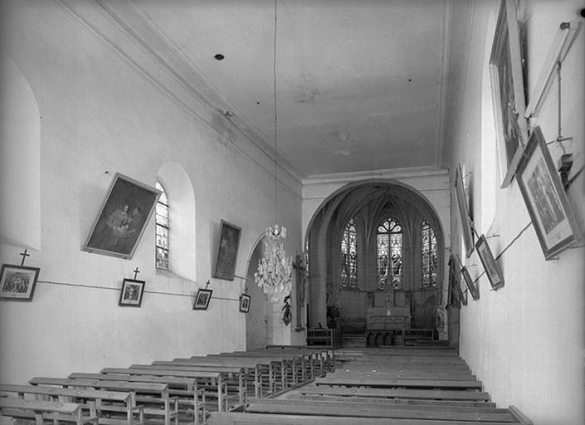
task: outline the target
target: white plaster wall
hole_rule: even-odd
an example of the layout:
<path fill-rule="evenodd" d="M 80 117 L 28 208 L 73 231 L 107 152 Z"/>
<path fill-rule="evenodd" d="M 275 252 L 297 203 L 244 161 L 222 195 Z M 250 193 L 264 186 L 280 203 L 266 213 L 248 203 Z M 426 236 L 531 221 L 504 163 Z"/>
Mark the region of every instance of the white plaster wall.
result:
<path fill-rule="evenodd" d="M 475 253 L 465 263 L 474 279 L 479 277 L 480 299 L 461 308 L 461 354 L 499 406 L 517 405 L 535 424 L 560 425 L 585 424 L 584 363 L 584 267 L 582 247 L 566 250 L 555 261 L 545 261 L 533 226 L 525 228 L 531 221 L 517 185 L 514 180 L 508 188 L 496 190 L 496 211 L 494 223 L 484 233 L 499 236 L 487 239 L 495 256 L 502 255 L 498 262 L 504 273 L 505 286 L 497 291 L 491 291 L 478 259 Z M 467 182 L 472 194 L 471 207 L 481 217 L 481 172 L 480 143 L 482 136 L 481 121 L 482 75 L 485 61 L 489 59 L 485 54 L 493 34 L 486 35 L 486 23 L 490 15 L 496 15 L 500 2 L 478 2 L 474 2 L 474 20 L 468 53 L 468 65 L 458 105 L 453 106 L 460 117 L 460 121 L 452 120 L 455 148 L 452 169 L 459 162 L 464 164 L 469 175 Z M 529 94 L 534 86 L 560 23 L 579 19 L 575 12 L 584 6 L 581 1 L 541 1 L 522 1 L 521 18 L 527 21 L 528 79 Z M 583 142 L 585 135 L 585 69 L 585 35 L 582 30 L 563 64 L 562 121 L 563 135 L 575 138 L 565 146 L 574 153 L 574 172 L 583 166 Z M 539 116 L 531 124 L 540 124 L 548 142 L 557 137 L 557 89 L 555 83 Z M 568 194 L 583 228 L 585 201 L 584 179 L 581 175 L 569 190 Z M 463 258 L 459 223 L 455 219 L 452 231 L 452 248 Z M 555 164 L 561 152 L 557 145 L 549 145 Z"/>
<path fill-rule="evenodd" d="M 257 241 L 275 215 L 273 164 L 220 114 L 194 99 L 189 109 L 165 94 L 164 85 L 177 83 L 145 55 L 138 69 L 54 2 L 2 1 L 1 10 L 2 50 L 21 71 L 36 98 L 40 117 L 40 197 L 42 249 L 32 254 L 25 264 L 42 268 L 32 303 L 0 301 L 0 379 L 4 382 L 24 383 L 35 375 L 64 376 L 76 371 L 94 372 L 108 366 L 127 366 L 133 363 L 245 349 L 245 315 L 238 312 L 238 301 L 247 271 L 247 261 Z M 188 264 L 179 269 L 180 274 L 159 274 L 154 268 L 154 223 L 152 218 L 131 261 L 81 251 L 115 171 L 152 186 L 163 164 L 179 163 L 193 186 L 196 223 L 194 239 L 194 265 Z M 207 311 L 192 311 L 193 295 L 211 278 L 220 218 L 242 227 L 235 281 L 210 280 L 213 297 Z M 300 183 L 280 170 L 277 221 L 290 229 L 285 246 L 288 252 L 300 251 L 301 220 Z M 147 281 L 141 308 L 118 307 L 119 291 L 124 278 L 131 278 L 136 267 L 140 269 L 139 279 Z M 19 264 L 23 245 L 4 241 L 1 246 L 1 263 Z M 156 82 L 145 77 L 155 74 Z M 287 341 L 284 332 L 278 341 Z"/>

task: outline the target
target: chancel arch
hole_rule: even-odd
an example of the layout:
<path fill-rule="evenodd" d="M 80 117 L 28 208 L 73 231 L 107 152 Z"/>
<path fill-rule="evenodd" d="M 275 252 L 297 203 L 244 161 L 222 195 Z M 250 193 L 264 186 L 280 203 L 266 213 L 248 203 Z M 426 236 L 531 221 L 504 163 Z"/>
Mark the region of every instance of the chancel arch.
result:
<path fill-rule="evenodd" d="M 352 183 L 339 190 L 324 201 L 311 220 L 307 232 L 309 299 L 309 327 L 325 326 L 339 329 L 344 334 L 357 334 L 366 332 L 370 317 L 404 315 L 406 326 L 412 329 L 423 329 L 436 332 L 437 308 L 442 302 L 444 259 L 444 237 L 441 223 L 433 206 L 420 192 L 398 181 L 387 180 Z"/>

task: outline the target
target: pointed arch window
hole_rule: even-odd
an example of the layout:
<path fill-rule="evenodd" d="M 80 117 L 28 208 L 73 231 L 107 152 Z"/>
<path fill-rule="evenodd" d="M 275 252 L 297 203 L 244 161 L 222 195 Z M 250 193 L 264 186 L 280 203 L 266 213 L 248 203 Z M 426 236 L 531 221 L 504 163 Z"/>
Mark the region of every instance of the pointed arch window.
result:
<path fill-rule="evenodd" d="M 437 246 L 435 234 L 427 220 L 423 220 L 421 228 L 422 265 L 422 279 L 423 287 L 433 287 L 437 285 Z"/>
<path fill-rule="evenodd" d="M 379 225 L 377 231 L 377 258 L 378 264 L 377 271 L 377 285 L 378 289 L 384 289 L 386 285 L 391 284 L 396 288 L 402 288 L 402 284 L 403 280 L 402 275 L 403 247 L 402 229 L 398 222 L 391 218 L 388 218 Z"/>
<path fill-rule="evenodd" d="M 357 288 L 357 233 L 354 218 L 348 221 L 343 233 L 341 244 L 341 288 Z"/>
<path fill-rule="evenodd" d="M 169 217 L 169 203 L 167 194 L 164 188 L 160 182 L 156 180 L 155 187 L 162 192 L 156 205 L 155 218 L 155 223 L 156 233 L 155 237 L 156 249 L 156 269 L 170 270 L 169 263 L 169 234 L 170 230 Z"/>

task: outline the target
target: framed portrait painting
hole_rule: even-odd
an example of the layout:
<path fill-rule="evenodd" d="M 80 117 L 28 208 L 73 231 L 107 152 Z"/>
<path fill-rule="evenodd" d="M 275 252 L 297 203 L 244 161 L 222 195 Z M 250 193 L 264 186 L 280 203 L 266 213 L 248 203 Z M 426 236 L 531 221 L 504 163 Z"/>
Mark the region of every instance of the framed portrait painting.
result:
<path fill-rule="evenodd" d="M 458 164 L 456 171 L 454 186 L 455 194 L 458 207 L 463 236 L 466 252 L 466 257 L 469 257 L 473 251 L 474 247 L 473 238 L 473 230 L 471 218 L 469 212 L 462 174 L 462 169 L 461 164 Z"/>
<path fill-rule="evenodd" d="M 477 300 L 481 297 L 479 297 L 479 292 L 478 288 L 472 279 L 467 268 L 464 265 L 461 269 L 461 273 L 464 280 L 468 289 L 472 296 L 473 300 Z"/>
<path fill-rule="evenodd" d="M 216 261 L 213 277 L 225 280 L 234 280 L 235 274 L 236 263 L 240 239 L 241 228 L 233 224 L 223 220 L 220 223 L 220 228 L 218 246 Z"/>
<path fill-rule="evenodd" d="M 193 307 L 194 310 L 206 310 L 208 307 L 210 302 L 211 296 L 213 291 L 208 289 L 199 289 L 196 295 L 195 300 Z"/>
<path fill-rule="evenodd" d="M 555 167 L 540 127 L 536 126 L 533 130 L 526 150 L 526 154 L 518 169 L 517 180 L 546 260 L 554 259 L 558 254 L 581 240 L 581 234 L 570 204 L 563 187 L 561 179 Z"/>
<path fill-rule="evenodd" d="M 160 195 L 160 191 L 123 175 L 116 173 L 86 242 L 82 249 L 86 251 L 129 259 L 133 257 L 136 248 L 150 218 Z"/>
<path fill-rule="evenodd" d="M 486 274 L 490 282 L 492 289 L 496 290 L 504 286 L 504 278 L 487 242 L 484 234 L 478 240 L 476 244 L 476 250 L 484 268 Z"/>
<path fill-rule="evenodd" d="M 23 301 L 32 301 L 40 269 L 38 268 L 3 264 L 0 277 L 0 299 Z"/>
<path fill-rule="evenodd" d="M 120 306 L 125 306 L 140 307 L 141 305 L 145 285 L 145 281 L 136 280 L 130 279 L 124 279 L 121 291 L 119 303 Z"/>
<path fill-rule="evenodd" d="M 516 0 L 502 0 L 497 21 L 490 59 L 490 71 L 497 139 L 501 160 L 505 173 L 502 177 L 502 187 L 507 187 L 513 178 L 528 139 L 528 123 L 525 117 L 525 96 L 523 76 L 523 62 L 518 21 L 516 15 Z"/>
<path fill-rule="evenodd" d="M 250 306 L 251 298 L 249 295 L 243 294 L 241 296 L 240 294 L 239 307 L 239 311 L 244 313 L 248 313 L 250 309 Z"/>

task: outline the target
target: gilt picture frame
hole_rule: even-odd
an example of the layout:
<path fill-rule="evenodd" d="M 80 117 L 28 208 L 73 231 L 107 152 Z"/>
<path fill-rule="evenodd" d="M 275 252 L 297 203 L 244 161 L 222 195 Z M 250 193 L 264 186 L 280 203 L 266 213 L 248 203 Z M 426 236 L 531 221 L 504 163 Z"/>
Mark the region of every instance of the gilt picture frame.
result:
<path fill-rule="evenodd" d="M 464 266 L 460 269 L 463 280 L 464 280 L 469 291 L 473 299 L 473 300 L 477 300 L 480 299 L 478 286 L 474 283 L 472 279 L 466 266 Z"/>
<path fill-rule="evenodd" d="M 89 252 L 118 257 L 125 259 L 131 259 L 143 234 L 155 207 L 161 192 L 154 188 L 119 173 L 116 173 L 111 183 L 98 215 L 94 222 L 89 235 L 82 249 Z"/>
<path fill-rule="evenodd" d="M 120 293 L 119 306 L 137 307 L 141 306 L 144 290 L 145 285 L 145 281 L 130 279 L 124 279 Z"/>
<path fill-rule="evenodd" d="M 240 296 L 239 303 L 239 311 L 244 313 L 248 313 L 250 311 L 251 297 L 251 296 L 245 294 L 241 294 Z"/>
<path fill-rule="evenodd" d="M 502 176 L 502 188 L 507 188 L 514 176 L 528 140 L 528 122 L 525 116 L 526 103 L 523 76 L 523 62 L 518 21 L 516 17 L 516 0 L 501 0 L 489 64 L 493 99 L 494 114 L 500 159 L 504 172 Z"/>
<path fill-rule="evenodd" d="M 40 268 L 15 265 L 3 264 L 0 274 L 0 299 L 20 301 L 32 301 L 36 287 Z"/>
<path fill-rule="evenodd" d="M 476 251 L 480 259 L 491 286 L 494 291 L 504 286 L 504 277 L 493 255 L 490 247 L 485 236 L 482 233 L 476 244 Z"/>
<path fill-rule="evenodd" d="M 239 246 L 241 232 L 241 228 L 224 220 L 221 220 L 216 260 L 213 276 L 215 278 L 226 280 L 234 280 L 235 274 L 236 264 Z"/>
<path fill-rule="evenodd" d="M 194 310 L 207 310 L 208 308 L 213 291 L 208 289 L 199 289 L 196 295 L 193 307 Z"/>
<path fill-rule="evenodd" d="M 464 183 L 462 175 L 462 169 L 461 164 L 458 164 L 455 174 L 454 190 L 458 207 L 460 220 L 466 253 L 466 258 L 470 256 L 474 249 L 473 229 L 468 207 L 467 198 L 465 191 Z"/>
<path fill-rule="evenodd" d="M 570 203 L 563 187 L 561 179 L 555 167 L 542 132 L 538 125 L 533 130 L 526 150 L 524 159 L 519 166 L 517 176 L 518 184 L 526 205 L 546 261 L 554 259 L 563 251 L 581 241 L 581 233 Z"/>

